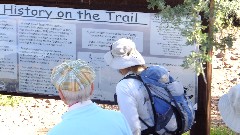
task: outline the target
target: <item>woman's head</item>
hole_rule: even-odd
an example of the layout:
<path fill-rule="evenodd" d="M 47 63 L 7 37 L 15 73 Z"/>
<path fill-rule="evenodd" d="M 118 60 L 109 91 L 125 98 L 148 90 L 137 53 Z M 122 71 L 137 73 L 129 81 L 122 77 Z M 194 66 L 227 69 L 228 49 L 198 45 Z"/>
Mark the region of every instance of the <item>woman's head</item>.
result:
<path fill-rule="evenodd" d="M 107 64 L 114 69 L 123 69 L 138 65 L 144 65 L 145 63 L 145 61 L 141 54 L 136 50 L 136 46 L 134 42 L 132 40 L 124 38 L 122 38 L 118 40 L 111 45 L 111 50 L 104 55 L 104 58 Z"/>
<path fill-rule="evenodd" d="M 59 92 L 59 94 L 61 98 L 66 104 L 70 105 L 75 103 L 84 101 L 88 99 L 89 99 L 93 89 L 93 82 L 95 77 L 95 73 L 92 67 L 91 67 L 85 62 L 79 59 L 78 60 L 70 61 L 66 61 L 59 65 L 53 68 L 53 70 L 51 76 L 51 81 Z"/>

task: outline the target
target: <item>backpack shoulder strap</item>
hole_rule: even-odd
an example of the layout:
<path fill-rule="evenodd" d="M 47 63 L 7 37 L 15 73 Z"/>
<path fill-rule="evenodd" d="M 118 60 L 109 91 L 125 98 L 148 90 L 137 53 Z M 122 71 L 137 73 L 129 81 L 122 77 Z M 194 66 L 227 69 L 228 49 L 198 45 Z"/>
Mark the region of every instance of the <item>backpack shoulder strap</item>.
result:
<path fill-rule="evenodd" d="M 126 79 L 131 78 L 136 79 L 142 82 L 146 89 L 149 96 L 149 97 L 151 104 L 154 117 L 154 123 L 156 123 L 157 119 L 156 112 L 154 105 L 154 104 L 151 94 L 150 90 L 146 83 L 143 83 L 145 82 L 141 79 L 140 75 L 132 74 L 130 74 L 126 76 L 122 79 Z M 156 125 L 154 124 L 154 127 L 149 126 L 144 120 L 143 122 L 143 120 L 140 116 L 139 118 L 142 123 L 148 127 L 148 129 L 155 129 Z M 151 131 L 155 133 L 155 130 Z"/>
<path fill-rule="evenodd" d="M 141 77 L 139 75 L 133 74 L 128 74 L 128 75 L 121 79 L 121 80 L 126 79 L 127 79 L 131 78 L 136 79 L 140 81 L 142 81 Z"/>
<path fill-rule="evenodd" d="M 183 119 L 184 117 L 182 113 L 177 113 L 182 111 L 180 109 L 180 108 L 170 91 L 166 88 L 164 88 L 170 97 L 172 102 L 174 103 L 176 108 L 174 110 L 178 115 L 176 116 L 178 120 L 177 121 L 178 128 L 176 133 L 183 133 L 184 128 L 183 128 L 185 125 L 185 120 Z M 154 117 L 154 122 L 155 124 L 157 119 L 157 118 L 153 100 L 151 95 L 152 95 L 150 90 L 147 84 L 141 79 L 140 75 L 132 74 L 130 74 L 126 76 L 122 79 L 126 79 L 131 78 L 136 79 L 142 82 L 144 85 L 148 93 L 151 104 Z M 139 117 L 139 118 L 147 127 L 152 129 L 153 127 L 151 127 Z M 154 130 L 156 125 L 154 124 Z M 180 115 L 181 117 L 177 116 Z"/>

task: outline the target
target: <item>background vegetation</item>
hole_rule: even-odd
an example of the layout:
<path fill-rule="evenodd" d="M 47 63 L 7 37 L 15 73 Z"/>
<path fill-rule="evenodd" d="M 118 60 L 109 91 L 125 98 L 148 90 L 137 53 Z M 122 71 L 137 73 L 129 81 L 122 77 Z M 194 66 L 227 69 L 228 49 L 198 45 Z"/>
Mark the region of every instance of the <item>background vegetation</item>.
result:
<path fill-rule="evenodd" d="M 210 135 L 236 135 L 232 130 L 227 127 L 223 126 L 215 126 L 211 128 L 210 131 Z M 189 134 L 191 133 L 187 132 L 182 135 L 191 135 Z"/>
<path fill-rule="evenodd" d="M 174 23 L 176 27 L 181 30 L 183 35 L 187 37 L 187 45 L 195 45 L 200 49 L 193 52 L 188 56 L 186 57 L 184 63 L 181 65 L 185 68 L 194 68 L 198 75 L 202 73 L 204 69 L 204 65 L 207 62 L 211 62 L 211 52 L 213 49 L 218 50 L 225 51 L 226 48 L 231 48 L 234 42 L 238 35 L 236 34 L 240 29 L 240 0 L 183 0 L 183 3 L 172 7 L 164 0 L 146 0 L 149 2 L 148 9 L 156 9 L 160 11 L 162 17 L 169 20 Z M 180 27 L 183 22 L 185 24 L 183 28 Z"/>
<path fill-rule="evenodd" d="M 9 106 L 14 107 L 19 105 L 20 104 L 27 104 L 25 103 L 30 102 L 32 101 L 30 100 L 34 98 L 30 98 L 18 96 L 6 95 L 1 95 L 0 93 L 0 106 Z"/>

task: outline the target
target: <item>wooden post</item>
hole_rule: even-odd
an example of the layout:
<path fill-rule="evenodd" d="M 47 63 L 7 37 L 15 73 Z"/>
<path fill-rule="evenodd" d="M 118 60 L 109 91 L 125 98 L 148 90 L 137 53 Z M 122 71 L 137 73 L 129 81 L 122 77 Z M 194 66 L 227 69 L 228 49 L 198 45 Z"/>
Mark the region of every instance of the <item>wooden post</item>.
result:
<path fill-rule="evenodd" d="M 208 101 L 209 96 L 208 95 L 208 91 L 207 86 L 202 75 L 201 74 L 198 78 L 198 110 L 196 112 L 196 116 L 195 118 L 196 122 L 193 126 L 190 132 L 190 135 L 209 135 L 209 128 L 208 130 L 209 124 L 208 125 L 209 120 L 207 119 L 209 119 L 208 115 L 209 115 L 208 111 L 209 109 L 207 105 L 209 100 Z M 206 66 L 205 73 L 208 74 L 209 74 L 207 67 Z"/>
<path fill-rule="evenodd" d="M 211 119 L 211 91 L 212 73 L 212 66 L 211 62 L 209 62 L 206 64 L 205 75 L 206 73 L 207 84 L 203 84 L 203 77 L 201 76 L 199 76 L 198 85 L 198 109 L 196 113 L 196 122 L 192 128 L 190 132 L 191 135 L 210 135 Z M 209 43 L 209 49 L 208 54 L 212 59 L 212 50 L 213 34 L 214 16 L 214 0 L 210 0 L 210 13 L 208 29 Z"/>

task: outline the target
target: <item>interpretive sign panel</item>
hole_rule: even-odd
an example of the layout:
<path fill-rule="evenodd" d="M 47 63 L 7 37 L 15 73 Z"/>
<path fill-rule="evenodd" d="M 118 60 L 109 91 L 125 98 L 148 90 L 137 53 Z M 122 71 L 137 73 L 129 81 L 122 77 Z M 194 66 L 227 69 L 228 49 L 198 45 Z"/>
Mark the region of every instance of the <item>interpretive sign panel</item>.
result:
<path fill-rule="evenodd" d="M 95 68 L 97 74 L 94 93 L 92 98 L 101 101 L 105 101 L 114 102 L 115 85 L 123 77 L 113 70 L 104 62 L 103 55 L 110 49 L 110 45 L 115 41 L 123 37 L 131 39 L 136 43 L 137 48 L 146 60 L 147 65 L 158 64 L 168 68 L 173 77 L 177 80 L 182 81 L 189 95 L 193 95 L 195 101 L 197 94 L 197 77 L 195 72 L 190 69 L 184 69 L 180 66 L 185 56 L 189 55 L 196 47 L 186 45 L 186 38 L 182 36 L 180 31 L 176 29 L 174 25 L 163 19 L 158 15 L 150 13 L 114 11 L 81 9 L 48 7 L 21 5 L 5 4 L 0 4 L 0 91 L 56 96 L 59 94 L 50 82 L 50 76 L 52 68 L 66 60 L 83 59 Z"/>

